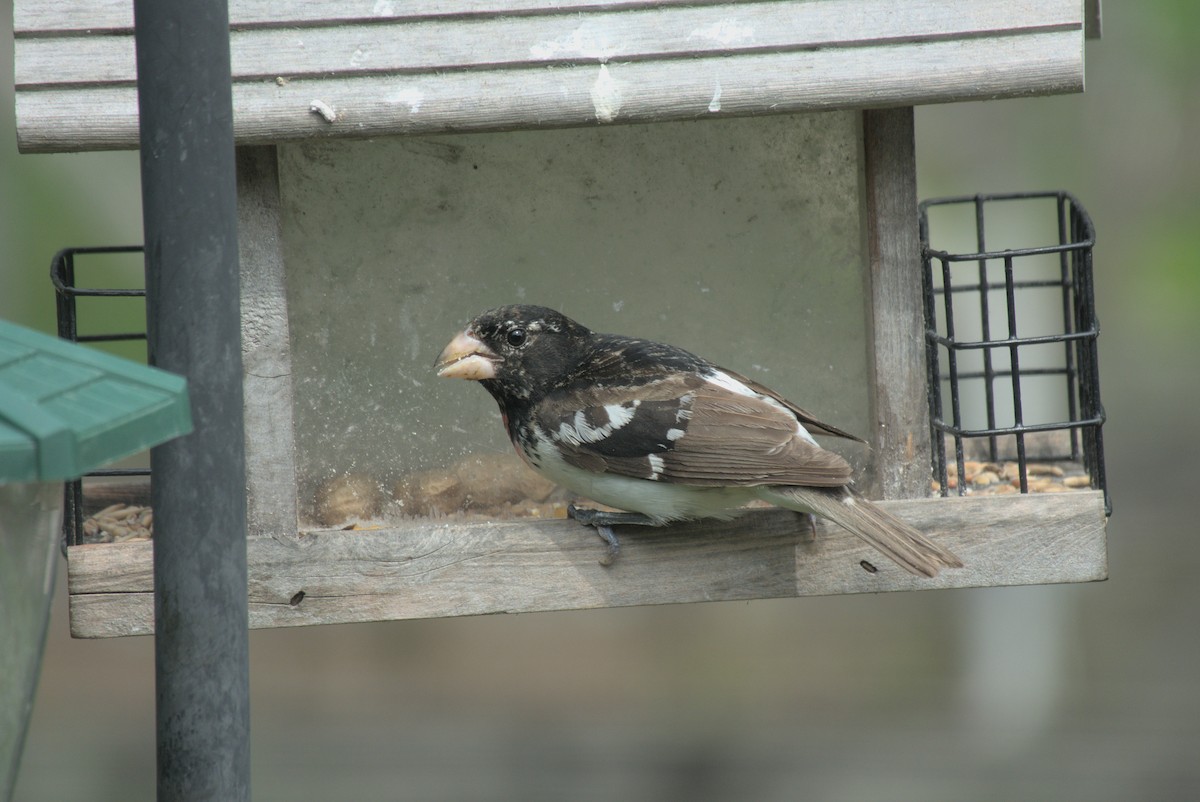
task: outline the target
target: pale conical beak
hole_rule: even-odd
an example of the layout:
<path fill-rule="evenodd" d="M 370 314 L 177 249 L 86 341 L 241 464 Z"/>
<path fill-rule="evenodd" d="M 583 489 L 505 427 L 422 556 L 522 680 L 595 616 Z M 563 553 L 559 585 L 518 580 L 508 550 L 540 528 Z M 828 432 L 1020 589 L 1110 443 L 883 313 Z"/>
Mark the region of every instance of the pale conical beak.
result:
<path fill-rule="evenodd" d="M 442 352 L 436 361 L 434 366 L 439 377 L 473 380 L 483 380 L 495 378 L 496 372 L 496 365 L 503 361 L 498 355 L 483 342 L 464 331 L 455 336 Z"/>

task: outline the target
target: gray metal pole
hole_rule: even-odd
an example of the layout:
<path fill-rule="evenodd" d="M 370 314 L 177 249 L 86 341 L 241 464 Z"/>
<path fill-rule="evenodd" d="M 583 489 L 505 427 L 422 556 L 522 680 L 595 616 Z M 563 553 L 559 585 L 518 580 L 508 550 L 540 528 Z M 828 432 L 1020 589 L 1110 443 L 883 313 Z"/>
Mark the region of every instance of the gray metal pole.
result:
<path fill-rule="evenodd" d="M 249 796 L 249 715 L 245 484 L 236 199 L 227 0 L 134 0 L 135 11 L 149 342 L 152 363 L 188 377 L 195 432 L 151 451 L 155 518 L 154 565 L 158 800 L 247 800 Z"/>

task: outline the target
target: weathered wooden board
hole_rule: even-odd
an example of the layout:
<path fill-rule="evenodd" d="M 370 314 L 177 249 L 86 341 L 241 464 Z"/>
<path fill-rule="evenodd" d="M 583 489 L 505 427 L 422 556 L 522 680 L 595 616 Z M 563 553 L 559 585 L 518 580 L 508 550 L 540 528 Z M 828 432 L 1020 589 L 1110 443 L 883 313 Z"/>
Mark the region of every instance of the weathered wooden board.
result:
<path fill-rule="evenodd" d="M 273 142 L 315 136 L 362 136 L 631 122 L 849 107 L 874 107 L 1080 90 L 1083 78 L 1083 8 L 1079 1 L 1017 2 L 1010 0 L 824 0 L 820 2 L 538 2 L 531 0 L 444 2 L 410 3 L 231 3 L 235 133 L 240 144 Z M 24 151 L 135 148 L 137 135 L 135 73 L 130 3 L 53 3 L 48 0 L 17 0 L 15 69 L 19 145 Z"/>
<path fill-rule="evenodd" d="M 274 25 L 307 26 L 346 22 L 377 21 L 415 21 L 448 18 L 466 19 L 505 15 L 554 14 L 575 14 L 658 8 L 673 6 L 730 5 L 709 0 L 403 0 L 306 0 L 302 3 L 282 3 L 277 0 L 232 0 L 228 3 L 231 28 Z M 126 33 L 134 28 L 132 0 L 37 0 L 31 3 L 18 0 L 14 5 L 14 31 L 18 36 L 56 32 Z M 1100 38 L 1100 0 L 1084 0 L 1084 14 L 1090 38 Z M 1004 7 L 1025 6 L 1020 11 L 1047 12 L 1046 4 L 1010 3 Z"/>
<path fill-rule="evenodd" d="M 398 73 L 587 61 L 591 63 L 720 54 L 840 47 L 850 40 L 860 45 L 909 42 L 933 37 L 958 38 L 969 31 L 1002 29 L 1012 25 L 1014 15 L 1006 6 L 974 0 L 962 3 L 965 13 L 950 25 L 922 15 L 895 14 L 895 3 L 884 0 L 830 0 L 808 6 L 821 8 L 819 16 L 793 3 L 744 3 L 741 7 L 719 6 L 648 8 L 615 15 L 528 17 L 406 21 L 385 24 L 344 22 L 335 27 L 234 29 L 231 33 L 231 68 L 238 79 L 321 76 L 335 72 L 343 74 Z M 69 43 L 57 38 L 22 38 L 17 41 L 16 84 L 25 87 L 99 83 L 135 83 L 136 77 L 133 37 L 79 36 Z M 1051 2 L 1031 10 L 1021 22 L 1027 29 L 1070 30 L 1079 15 Z"/>
<path fill-rule="evenodd" d="M 453 17 L 462 18 L 535 13 L 562 14 L 681 5 L 701 5 L 714 0 L 307 0 L 297 3 L 288 3 L 277 0 L 231 0 L 228 4 L 231 27 L 262 25 L 306 25 L 369 20 L 417 20 Z M 18 3 L 14 10 L 14 29 L 18 34 L 41 31 L 84 31 L 127 32 L 133 29 L 132 0 L 64 0 L 58 3 L 48 2 Z"/>
<path fill-rule="evenodd" d="M 241 299 L 244 416 L 247 496 L 247 525 L 250 536 L 280 534 L 294 530 L 298 519 L 295 458 L 294 401 L 289 323 L 276 147 L 243 147 L 237 149 L 240 287 Z"/>
<path fill-rule="evenodd" d="M 1103 497 L 1096 491 L 1042 495 L 975 497 L 884 502 L 885 506 L 959 553 L 967 565 L 930 580 L 912 577 L 836 526 L 820 523 L 814 540 L 801 517 L 783 510 L 755 510 L 735 522 L 679 525 L 663 529 L 620 528 L 624 553 L 611 568 L 597 564 L 604 547 L 593 534 L 571 521 L 514 521 L 468 525 L 432 522 L 381 530 L 310 532 L 288 541 L 257 537 L 248 540 L 250 623 L 255 628 L 501 613 L 906 590 L 1093 581 L 1107 578 Z M 68 554 L 71 627 L 75 637 L 109 637 L 153 632 L 152 547 L 151 542 L 71 547 Z"/>
<path fill-rule="evenodd" d="M 864 183 L 868 256 L 866 296 L 868 300 L 872 402 L 872 457 L 869 488 L 872 495 L 884 498 L 918 498 L 928 493 L 930 456 L 925 333 L 922 287 L 917 279 L 921 269 L 916 182 L 915 117 L 913 108 L 864 111 L 863 126 Z"/>

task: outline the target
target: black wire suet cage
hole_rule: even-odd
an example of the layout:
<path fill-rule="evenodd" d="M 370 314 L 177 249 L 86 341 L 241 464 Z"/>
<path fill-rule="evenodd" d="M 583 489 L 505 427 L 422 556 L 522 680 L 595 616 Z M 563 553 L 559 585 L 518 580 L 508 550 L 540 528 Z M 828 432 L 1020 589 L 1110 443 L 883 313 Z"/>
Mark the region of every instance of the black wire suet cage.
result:
<path fill-rule="evenodd" d="M 147 337 L 144 329 L 136 332 L 99 333 L 80 333 L 78 299 L 83 298 L 145 298 L 145 289 L 86 288 L 77 286 L 76 268 L 77 257 L 122 254 L 143 254 L 143 246 L 71 247 L 60 250 L 53 258 L 51 266 L 51 280 L 55 289 L 58 332 L 60 338 L 79 343 L 108 343 L 130 341 L 146 341 Z M 63 522 L 64 546 L 81 545 L 85 543 L 83 479 L 66 483 Z M 88 473 L 87 478 L 108 477 L 149 477 L 149 468 L 111 468 L 98 470 Z"/>
<path fill-rule="evenodd" d="M 942 495 L 971 492 L 963 478 L 970 459 L 1014 463 L 1013 487 L 1029 493 L 1031 470 L 1058 462 L 1082 465 L 1088 487 L 1104 491 L 1105 512 L 1111 514 L 1104 463 L 1102 428 L 1106 416 L 1100 400 L 1097 343 L 1099 329 L 1093 292 L 1094 227 L 1088 214 L 1071 194 L 1062 191 L 962 196 L 933 199 L 920 204 L 929 397 L 934 479 Z M 954 222 L 943 229 L 959 236 L 972 230 L 973 239 L 952 250 L 931 245 L 930 218 L 936 213 Z"/>

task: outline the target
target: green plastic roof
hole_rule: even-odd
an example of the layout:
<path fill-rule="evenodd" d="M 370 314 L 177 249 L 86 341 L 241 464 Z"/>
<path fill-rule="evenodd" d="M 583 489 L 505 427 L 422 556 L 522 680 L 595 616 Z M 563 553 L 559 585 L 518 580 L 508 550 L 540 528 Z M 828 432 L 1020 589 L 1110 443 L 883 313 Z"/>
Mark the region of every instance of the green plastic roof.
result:
<path fill-rule="evenodd" d="M 0 483 L 67 480 L 193 430 L 185 378 L 81 346 L 0 320 Z"/>

